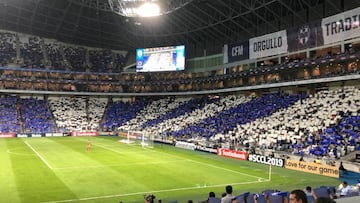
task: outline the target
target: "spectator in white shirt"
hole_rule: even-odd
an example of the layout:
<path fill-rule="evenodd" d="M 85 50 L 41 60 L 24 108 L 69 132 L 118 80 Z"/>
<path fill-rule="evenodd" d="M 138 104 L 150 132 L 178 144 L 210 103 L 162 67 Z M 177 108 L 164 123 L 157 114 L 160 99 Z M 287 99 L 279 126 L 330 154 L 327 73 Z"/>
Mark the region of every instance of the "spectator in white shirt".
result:
<path fill-rule="evenodd" d="M 339 187 L 337 191 L 338 191 L 338 197 L 342 197 L 348 195 L 350 193 L 351 189 L 351 188 L 346 181 L 343 181 L 341 185 L 339 185 Z"/>
<path fill-rule="evenodd" d="M 231 203 L 233 198 L 236 197 L 232 195 L 233 189 L 231 185 L 227 185 L 225 188 L 226 194 L 223 198 L 222 196 L 221 203 Z"/>

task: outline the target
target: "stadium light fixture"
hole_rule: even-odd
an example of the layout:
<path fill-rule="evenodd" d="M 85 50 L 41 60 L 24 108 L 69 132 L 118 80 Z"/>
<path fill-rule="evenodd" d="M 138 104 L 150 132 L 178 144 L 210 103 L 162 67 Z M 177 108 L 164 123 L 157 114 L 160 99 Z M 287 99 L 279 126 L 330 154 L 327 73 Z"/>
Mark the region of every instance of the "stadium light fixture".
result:
<path fill-rule="evenodd" d="M 195 0 L 67 0 L 72 3 L 92 8 L 98 11 L 102 11 L 115 13 L 122 16 L 129 18 L 134 17 L 147 17 L 165 15 L 173 12 L 187 5 Z"/>
<path fill-rule="evenodd" d="M 137 9 L 137 14 L 142 17 L 148 17 L 159 16 L 160 14 L 160 6 L 155 3 L 147 2 L 142 5 L 140 5 Z"/>
<path fill-rule="evenodd" d="M 194 0 L 107 0 L 111 11 L 125 17 L 149 17 L 158 16 L 170 13 L 180 8 L 193 1 Z"/>

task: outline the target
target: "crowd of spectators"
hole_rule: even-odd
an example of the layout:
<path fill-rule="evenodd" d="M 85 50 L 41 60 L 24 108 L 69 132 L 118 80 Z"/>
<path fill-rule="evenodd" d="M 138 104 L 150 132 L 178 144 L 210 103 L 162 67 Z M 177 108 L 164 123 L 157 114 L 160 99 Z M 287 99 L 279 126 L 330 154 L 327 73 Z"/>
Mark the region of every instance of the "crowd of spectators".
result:
<path fill-rule="evenodd" d="M 19 36 L 19 42 L 21 55 L 23 60 L 22 61 L 21 67 L 26 68 L 30 68 L 34 69 L 36 68 L 41 69 L 45 69 L 45 64 L 44 55 L 40 44 L 41 40 L 40 37 L 34 36 L 24 36 L 22 34 L 20 38 Z"/>
<path fill-rule="evenodd" d="M 190 138 L 197 137 L 223 141 L 228 140 L 248 148 L 254 147 L 263 149 L 288 150 L 295 154 L 302 155 L 327 156 L 338 158 L 355 149 L 358 143 L 359 125 L 359 90 L 354 87 L 340 90 L 323 91 L 308 95 L 299 94 L 290 95 L 281 93 L 264 95 L 257 97 L 244 97 L 232 96 L 216 98 L 200 97 L 191 99 L 167 98 L 155 102 L 138 100 L 133 103 L 136 107 L 131 111 L 125 109 L 128 103 L 111 102 L 101 125 L 102 129 L 113 129 L 119 126 L 123 129 L 145 130 L 149 132 L 179 138 Z M 105 49 L 87 48 L 75 45 L 70 45 L 30 35 L 0 32 L 0 58 L 2 65 L 0 87 L 6 89 L 16 89 L 62 91 L 125 92 L 181 91 L 202 90 L 262 84 L 293 80 L 335 76 L 358 73 L 359 69 L 359 50 L 350 49 L 343 53 L 339 53 L 293 60 L 286 60 L 282 63 L 263 65 L 256 67 L 241 67 L 227 72 L 221 71 L 208 71 L 193 73 L 177 72 L 154 74 L 117 74 L 125 64 L 125 57 L 121 52 Z M 75 125 L 79 129 L 96 129 L 100 127 L 95 124 L 99 119 L 88 125 Z M 80 110 L 89 120 L 89 114 L 82 109 L 88 109 L 89 99 L 77 102 L 84 104 Z M 64 124 L 61 117 L 60 127 L 65 130 L 76 128 Z M 120 118 L 117 108 L 130 115 L 125 118 Z M 20 68 L 6 68 L 10 63 L 20 63 Z M 55 106 L 62 105 L 50 100 Z"/>
<path fill-rule="evenodd" d="M 351 86 L 340 89 L 324 90 L 308 95 L 303 93 L 297 94 L 289 94 L 282 92 L 248 97 L 230 95 L 226 97 L 201 97 L 183 101 L 178 98 L 174 98 L 170 100 L 163 99 L 143 107 L 141 112 L 121 124 L 117 123 L 121 130 L 131 130 L 142 131 L 163 137 L 173 137 L 180 139 L 211 140 L 220 143 L 235 143 L 233 147 L 248 149 L 254 149 L 280 151 L 286 151 L 301 156 L 338 158 L 344 156 L 360 147 L 359 131 L 360 127 L 360 101 L 358 97 L 360 90 L 356 87 Z"/>
<path fill-rule="evenodd" d="M 191 98 L 174 97 L 154 98 L 137 98 L 129 101 L 104 98 L 82 97 L 50 97 L 46 100 L 28 99 L 17 99 L 13 97 L 3 97 L 2 105 L 4 113 L 2 119 L 2 132 L 15 132 L 58 131 L 67 132 L 77 130 L 96 131 L 100 130 L 109 131 L 122 130 L 145 131 L 159 137 L 174 138 L 181 140 L 209 141 L 225 145 L 231 143 L 231 147 L 249 150 L 256 149 L 262 150 L 285 151 L 301 156 L 339 158 L 344 156 L 360 147 L 360 110 L 359 87 L 349 86 L 338 89 L 323 90 L 312 94 L 291 94 L 283 92 L 244 96 L 239 95 L 217 96 L 202 96 Z"/>
<path fill-rule="evenodd" d="M 42 99 L 32 98 L 19 98 L 18 103 L 20 107 L 21 120 L 23 127 L 23 131 L 26 133 L 52 133 L 57 131 L 56 125 L 51 112 L 49 110 L 46 100 Z"/>
<path fill-rule="evenodd" d="M 16 37 L 14 33 L 2 32 L 0 32 L 0 62 L 1 66 L 6 66 L 9 64 L 14 62 L 16 57 Z"/>
<path fill-rule="evenodd" d="M 20 132 L 21 129 L 19 120 L 20 122 L 18 111 L 19 106 L 18 106 L 16 102 L 18 98 L 12 96 L 8 97 L 0 97 L 0 132 Z"/>
<path fill-rule="evenodd" d="M 96 98 L 80 97 L 49 97 L 48 99 L 49 107 L 55 119 L 55 121 L 60 132 L 85 131 L 99 131 L 99 124 L 104 114 L 105 109 L 107 104 L 107 99 Z"/>
<path fill-rule="evenodd" d="M 83 47 L 76 45 L 65 44 L 57 41 L 19 33 L 0 32 L 0 41 L 2 69 L 22 72 L 23 70 L 15 67 L 31 68 L 31 80 L 22 81 L 22 74 L 14 74 L 19 82 L 14 86 L 4 79 L 2 88 L 22 89 L 24 87 L 30 87 L 37 90 L 62 91 L 74 91 L 73 88 L 61 88 L 64 82 L 77 86 L 76 91 L 106 92 L 132 92 L 136 93 L 159 92 L 199 91 L 265 84 L 326 77 L 340 76 L 359 73 L 359 63 L 357 59 L 360 53 L 356 45 L 342 53 L 320 53 L 311 58 L 288 58 L 276 63 L 267 63 L 255 66 L 245 64 L 225 69 L 221 68 L 215 71 L 189 72 L 184 71 L 178 72 L 167 72 L 154 74 L 148 73 L 137 74 L 133 73 L 122 73 L 123 69 L 126 64 L 126 52 L 106 49 Z M 40 70 L 46 72 L 40 76 L 45 84 L 33 84 L 33 80 L 39 79 L 37 74 Z M 90 78 L 96 77 L 97 73 L 105 73 L 108 77 L 101 77 L 95 81 Z M 58 73 L 58 79 L 51 76 L 54 72 Z"/>
<path fill-rule="evenodd" d="M 245 192 L 238 194 L 234 193 L 233 185 L 226 185 L 223 193 L 217 195 L 214 191 L 210 191 L 206 199 L 197 201 L 199 203 L 336 203 L 336 200 L 348 202 L 347 199 L 349 197 L 359 196 L 359 189 L 360 183 L 355 185 L 350 186 L 345 180 L 337 188 L 334 186 L 322 186 L 314 188 L 307 186 L 303 189 L 296 189 L 289 191 L 282 191 L 275 189 L 266 189 L 259 193 Z M 189 200 L 186 202 L 194 202 L 194 200 Z M 163 201 L 159 198 L 158 203 Z M 149 203 L 149 200 L 144 202 Z M 154 200 L 150 202 L 156 202 Z"/>
<path fill-rule="evenodd" d="M 76 45 L 71 45 L 49 39 L 44 39 L 37 36 L 33 36 L 21 33 L 15 33 L 0 31 L 0 62 L 2 67 L 12 66 L 26 68 L 45 70 L 70 71 L 77 72 L 114 72 L 119 73 L 126 64 L 126 52 L 104 49 L 87 48 Z M 19 53 L 16 52 L 18 48 Z"/>

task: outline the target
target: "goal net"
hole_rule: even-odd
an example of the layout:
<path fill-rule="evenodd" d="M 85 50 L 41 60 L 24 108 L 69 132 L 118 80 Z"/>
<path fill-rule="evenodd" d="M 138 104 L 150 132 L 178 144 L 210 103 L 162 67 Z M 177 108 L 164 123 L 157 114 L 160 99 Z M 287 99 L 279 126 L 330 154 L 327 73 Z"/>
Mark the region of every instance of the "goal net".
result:
<path fill-rule="evenodd" d="M 127 131 L 125 132 L 119 133 L 120 138 L 122 139 L 118 140 L 123 143 L 136 145 L 140 145 L 143 147 L 153 148 L 153 142 L 154 144 L 153 136 L 145 132 L 137 131 Z"/>

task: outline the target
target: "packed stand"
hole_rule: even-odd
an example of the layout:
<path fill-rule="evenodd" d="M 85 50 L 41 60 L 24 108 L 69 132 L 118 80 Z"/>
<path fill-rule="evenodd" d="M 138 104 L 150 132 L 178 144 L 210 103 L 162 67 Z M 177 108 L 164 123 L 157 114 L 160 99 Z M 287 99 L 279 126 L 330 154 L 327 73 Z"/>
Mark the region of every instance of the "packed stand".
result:
<path fill-rule="evenodd" d="M 82 47 L 68 46 L 64 48 L 64 54 L 66 69 L 68 71 L 74 71 L 85 72 L 87 67 L 86 60 L 86 52 L 85 48 Z"/>
<path fill-rule="evenodd" d="M 124 129 L 141 130 L 145 127 L 144 126 L 148 125 L 148 122 L 152 121 L 174 109 L 178 108 L 180 104 L 189 99 L 175 99 L 171 97 L 167 97 L 167 98 L 155 100 L 151 103 L 147 105 L 144 109 L 137 113 L 136 117 L 130 120 L 121 126 L 120 129 Z"/>
<path fill-rule="evenodd" d="M 146 122 L 144 122 L 140 125 L 141 129 L 142 129 L 156 125 L 169 119 L 175 118 L 186 113 L 192 109 L 184 107 L 188 106 L 195 99 L 185 98 L 169 98 L 172 102 L 168 104 L 167 103 L 164 109 L 160 107 L 160 111 L 155 114 L 152 114 L 152 117 L 145 117 L 148 118 Z M 159 112 L 162 111 L 161 113 Z"/>
<path fill-rule="evenodd" d="M 52 43 L 48 42 L 50 43 L 45 43 L 45 47 L 47 58 L 49 62 L 49 69 L 54 70 L 65 70 L 63 63 L 63 60 L 61 52 L 61 46 L 57 43 Z"/>
<path fill-rule="evenodd" d="M 120 53 L 114 52 L 113 67 L 113 72 L 115 72 L 119 73 L 123 71 L 123 67 L 125 67 L 126 63 L 126 56 L 122 53 Z"/>
<path fill-rule="evenodd" d="M 96 131 L 100 129 L 100 126 L 99 126 L 102 120 L 108 101 L 106 98 L 90 98 L 92 97 L 88 98 L 88 103 L 87 107 L 88 111 L 87 110 L 89 119 L 88 120 L 88 125 L 91 126 L 87 128 L 91 130 L 92 131 Z"/>
<path fill-rule="evenodd" d="M 48 100 L 49 106 L 56 120 L 57 127 L 58 127 L 60 132 L 85 131 L 95 131 L 99 130 L 98 124 L 101 119 L 102 118 L 107 101 L 98 99 L 89 99 L 86 97 L 49 97 Z"/>
<path fill-rule="evenodd" d="M 17 98 L 13 96 L 8 96 L 10 97 L 0 97 L 0 132 L 21 132 L 20 118 L 19 117 L 18 111 L 19 107 L 17 104 Z"/>
<path fill-rule="evenodd" d="M 14 33 L 9 33 L 5 32 L 5 33 L 0 32 L 0 62 L 1 66 L 6 66 L 10 63 L 12 63 L 15 61 L 16 57 L 16 37 Z"/>
<path fill-rule="evenodd" d="M 111 50 L 105 49 L 103 50 L 90 50 L 89 53 L 89 61 L 91 65 L 90 66 L 90 72 L 107 72 L 111 73 L 113 68 L 112 65 L 112 55 Z"/>
<path fill-rule="evenodd" d="M 56 132 L 57 128 L 56 130 L 55 122 L 51 113 L 47 107 L 49 107 L 48 106 L 45 100 L 41 99 L 27 98 L 21 98 L 23 99 L 19 99 L 21 119 L 23 123 L 23 129 L 25 133 L 49 133 Z"/>
<path fill-rule="evenodd" d="M 299 100 L 293 105 L 287 108 L 279 110 L 273 114 L 242 125 L 238 125 L 234 132 L 238 140 L 245 145 L 261 149 L 270 149 L 284 151 L 290 151 L 295 154 L 302 155 L 325 156 L 337 158 L 345 155 L 359 146 L 359 126 L 360 100 L 358 96 L 360 93 L 358 88 L 352 87 L 345 87 L 342 89 L 328 90 L 324 90 Z"/>
<path fill-rule="evenodd" d="M 210 138 L 216 135 L 219 137 L 227 134 L 234 129 L 237 125 L 247 123 L 261 117 L 265 117 L 270 115 L 281 108 L 285 108 L 294 103 L 298 99 L 298 95 L 289 95 L 278 93 L 274 94 L 269 94 L 265 95 L 260 98 L 254 98 L 250 101 L 245 103 L 241 102 L 237 105 L 232 106 L 229 108 L 218 112 L 214 115 L 203 118 L 199 122 L 186 126 L 182 129 L 178 130 L 173 130 L 166 133 L 170 136 L 181 137 L 187 136 L 194 137 L 203 137 Z M 225 102 L 224 106 L 228 105 Z"/>
<path fill-rule="evenodd" d="M 19 42 L 20 46 L 21 56 L 23 59 L 22 67 L 25 68 L 36 68 L 45 69 L 44 60 L 44 55 L 41 46 L 41 41 L 40 37 L 34 36 L 20 35 L 19 38 Z"/>
<path fill-rule="evenodd" d="M 156 122 L 155 125 L 149 126 L 143 130 L 150 132 L 156 135 L 160 134 L 170 136 L 168 132 L 176 131 L 180 131 L 188 126 L 201 122 L 201 120 L 211 116 L 215 115 L 219 112 L 232 107 L 247 100 L 247 98 L 243 97 L 237 97 L 233 95 L 223 97 L 205 97 L 195 98 L 185 103 L 178 108 L 171 112 L 169 112 L 168 116 L 164 115 L 163 117 L 168 117 L 168 119 L 163 119 L 160 123 Z M 177 136 L 177 139 L 182 138 L 186 139 L 190 138 L 201 139 L 204 137 L 203 136 L 197 137 L 195 136 L 183 135 L 181 136 Z"/>
<path fill-rule="evenodd" d="M 138 98 L 134 101 L 120 101 L 122 100 L 116 101 L 110 101 L 107 108 L 106 109 L 103 122 L 102 125 L 103 130 L 110 131 L 118 130 L 117 129 L 118 127 L 123 125 L 127 122 L 136 117 L 139 112 L 143 109 L 150 103 L 151 103 L 151 99 L 142 99 Z M 131 130 L 129 129 L 122 129 L 125 130 Z"/>

